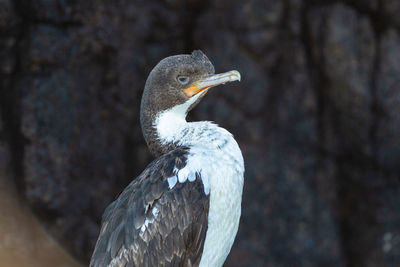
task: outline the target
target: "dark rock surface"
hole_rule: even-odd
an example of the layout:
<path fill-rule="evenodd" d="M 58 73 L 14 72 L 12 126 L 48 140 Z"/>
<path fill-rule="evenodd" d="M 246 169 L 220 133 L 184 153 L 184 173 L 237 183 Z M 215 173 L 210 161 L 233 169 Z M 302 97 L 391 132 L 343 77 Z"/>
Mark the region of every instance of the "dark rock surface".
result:
<path fill-rule="evenodd" d="M 98 233 L 101 214 L 106 206 L 151 160 L 140 131 L 138 114 L 141 93 L 148 73 L 159 60 L 169 55 L 203 49 L 220 72 L 235 69 L 241 72 L 243 82 L 212 90 L 189 117 L 194 120 L 211 119 L 233 132 L 243 151 L 246 164 L 246 178 L 240 229 L 226 266 L 400 266 L 400 22 L 399 18 L 400 2 L 396 0 L 332 0 L 236 1 L 226 0 L 204 1 L 144 1 L 0 0 L 0 166 L 7 166 L 22 195 L 53 234 L 75 254 L 84 259 L 89 258 Z"/>

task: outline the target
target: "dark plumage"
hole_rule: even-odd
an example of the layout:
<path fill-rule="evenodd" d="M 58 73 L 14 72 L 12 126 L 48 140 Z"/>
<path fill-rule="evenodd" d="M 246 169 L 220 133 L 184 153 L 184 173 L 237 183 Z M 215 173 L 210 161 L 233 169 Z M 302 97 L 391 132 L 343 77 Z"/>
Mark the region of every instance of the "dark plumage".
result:
<path fill-rule="evenodd" d="M 183 103 L 189 99 L 182 91 L 186 87 L 176 80 L 176 76 L 183 75 L 190 77 L 192 83 L 211 74 L 215 73 L 214 67 L 207 57 L 200 50 L 196 50 L 190 55 L 178 55 L 165 58 L 152 70 L 146 82 L 141 104 L 141 122 L 143 134 L 151 152 L 156 156 L 160 155 L 176 147 L 172 144 L 168 146 L 160 144 L 152 124 L 157 113 Z M 189 112 L 201 99 L 201 98 L 189 108 Z"/>
<path fill-rule="evenodd" d="M 195 182 L 179 184 L 169 191 L 166 178 L 173 176 L 173 170 L 175 166 L 180 169 L 184 167 L 187 155 L 187 149 L 177 149 L 162 156 L 151 163 L 121 194 L 118 199 L 109 205 L 104 213 L 102 220 L 102 226 L 96 248 L 93 254 L 90 266 L 108 266 L 117 255 L 125 249 L 129 251 L 130 245 L 135 244 L 136 250 L 134 254 L 116 261 L 117 266 L 195 266 L 199 264 L 206 231 L 209 197 L 205 195 L 203 186 L 198 176 Z M 154 222 L 150 223 L 141 236 L 140 230 L 146 219 Z M 157 217 L 150 211 L 155 207 L 159 212 Z M 190 249 L 183 251 L 180 247 L 186 247 Z M 181 237 L 176 240 L 177 236 Z M 169 216 L 172 212 L 173 216 Z"/>

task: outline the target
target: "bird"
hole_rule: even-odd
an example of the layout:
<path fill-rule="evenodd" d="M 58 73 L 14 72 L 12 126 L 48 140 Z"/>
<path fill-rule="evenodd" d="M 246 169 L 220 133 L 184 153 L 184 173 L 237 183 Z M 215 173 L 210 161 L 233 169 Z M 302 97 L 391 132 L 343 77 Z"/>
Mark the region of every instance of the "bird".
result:
<path fill-rule="evenodd" d="M 215 74 L 215 68 L 206 55 L 201 50 L 196 50 L 189 54 L 175 55 L 162 59 L 151 71 L 146 81 L 142 97 L 140 111 L 140 123 L 145 140 L 151 153 L 156 157 L 139 176 L 126 187 L 115 201 L 108 206 L 103 214 L 100 232 L 90 263 L 90 267 L 117 266 L 197 266 L 206 267 L 222 266 L 229 254 L 238 230 L 240 216 L 244 178 L 244 160 L 240 149 L 232 134 L 225 129 L 210 121 L 187 121 L 186 116 L 203 98 L 212 87 L 241 79 L 240 73 L 236 70 Z"/>

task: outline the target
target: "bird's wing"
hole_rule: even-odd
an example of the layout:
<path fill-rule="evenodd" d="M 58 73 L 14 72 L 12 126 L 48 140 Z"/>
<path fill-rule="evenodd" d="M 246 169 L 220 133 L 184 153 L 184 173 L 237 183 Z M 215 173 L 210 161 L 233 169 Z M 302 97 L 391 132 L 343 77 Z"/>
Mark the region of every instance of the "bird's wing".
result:
<path fill-rule="evenodd" d="M 200 173 L 185 173 L 191 178 L 182 183 L 176 180 L 176 172 L 185 167 L 188 153 L 187 149 L 176 149 L 152 162 L 139 177 L 134 180 L 121 194 L 118 199 L 109 205 L 103 215 L 101 231 L 90 263 L 90 267 L 117 266 L 197 266 L 201 259 L 208 222 L 209 194 L 205 193 Z"/>

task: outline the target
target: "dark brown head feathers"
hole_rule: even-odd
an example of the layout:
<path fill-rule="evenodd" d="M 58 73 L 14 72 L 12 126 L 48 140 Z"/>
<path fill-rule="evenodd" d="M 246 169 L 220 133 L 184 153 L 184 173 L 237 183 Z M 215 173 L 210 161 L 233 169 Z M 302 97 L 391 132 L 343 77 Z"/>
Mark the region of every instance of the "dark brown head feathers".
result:
<path fill-rule="evenodd" d="M 158 63 L 153 69 L 148 76 L 142 98 L 141 107 L 141 117 L 140 115 L 142 130 L 145 138 L 151 152 L 157 156 L 168 151 L 168 148 L 162 147 L 157 138 L 155 130 L 153 127 L 153 122 L 158 113 L 171 108 L 177 105 L 182 104 L 189 99 L 182 91 L 186 87 L 202 78 L 215 73 L 214 66 L 203 52 L 199 50 L 195 50 L 190 54 L 176 55 L 165 58 Z M 183 84 L 178 81 L 180 76 L 188 77 L 189 80 L 187 84 Z M 195 106 L 196 102 L 191 108 Z"/>
<path fill-rule="evenodd" d="M 191 55 L 192 58 L 197 62 L 201 62 L 206 66 L 209 68 L 209 72 L 212 73 L 214 73 L 215 72 L 214 67 L 211 63 L 206 55 L 200 50 L 194 50 Z"/>

